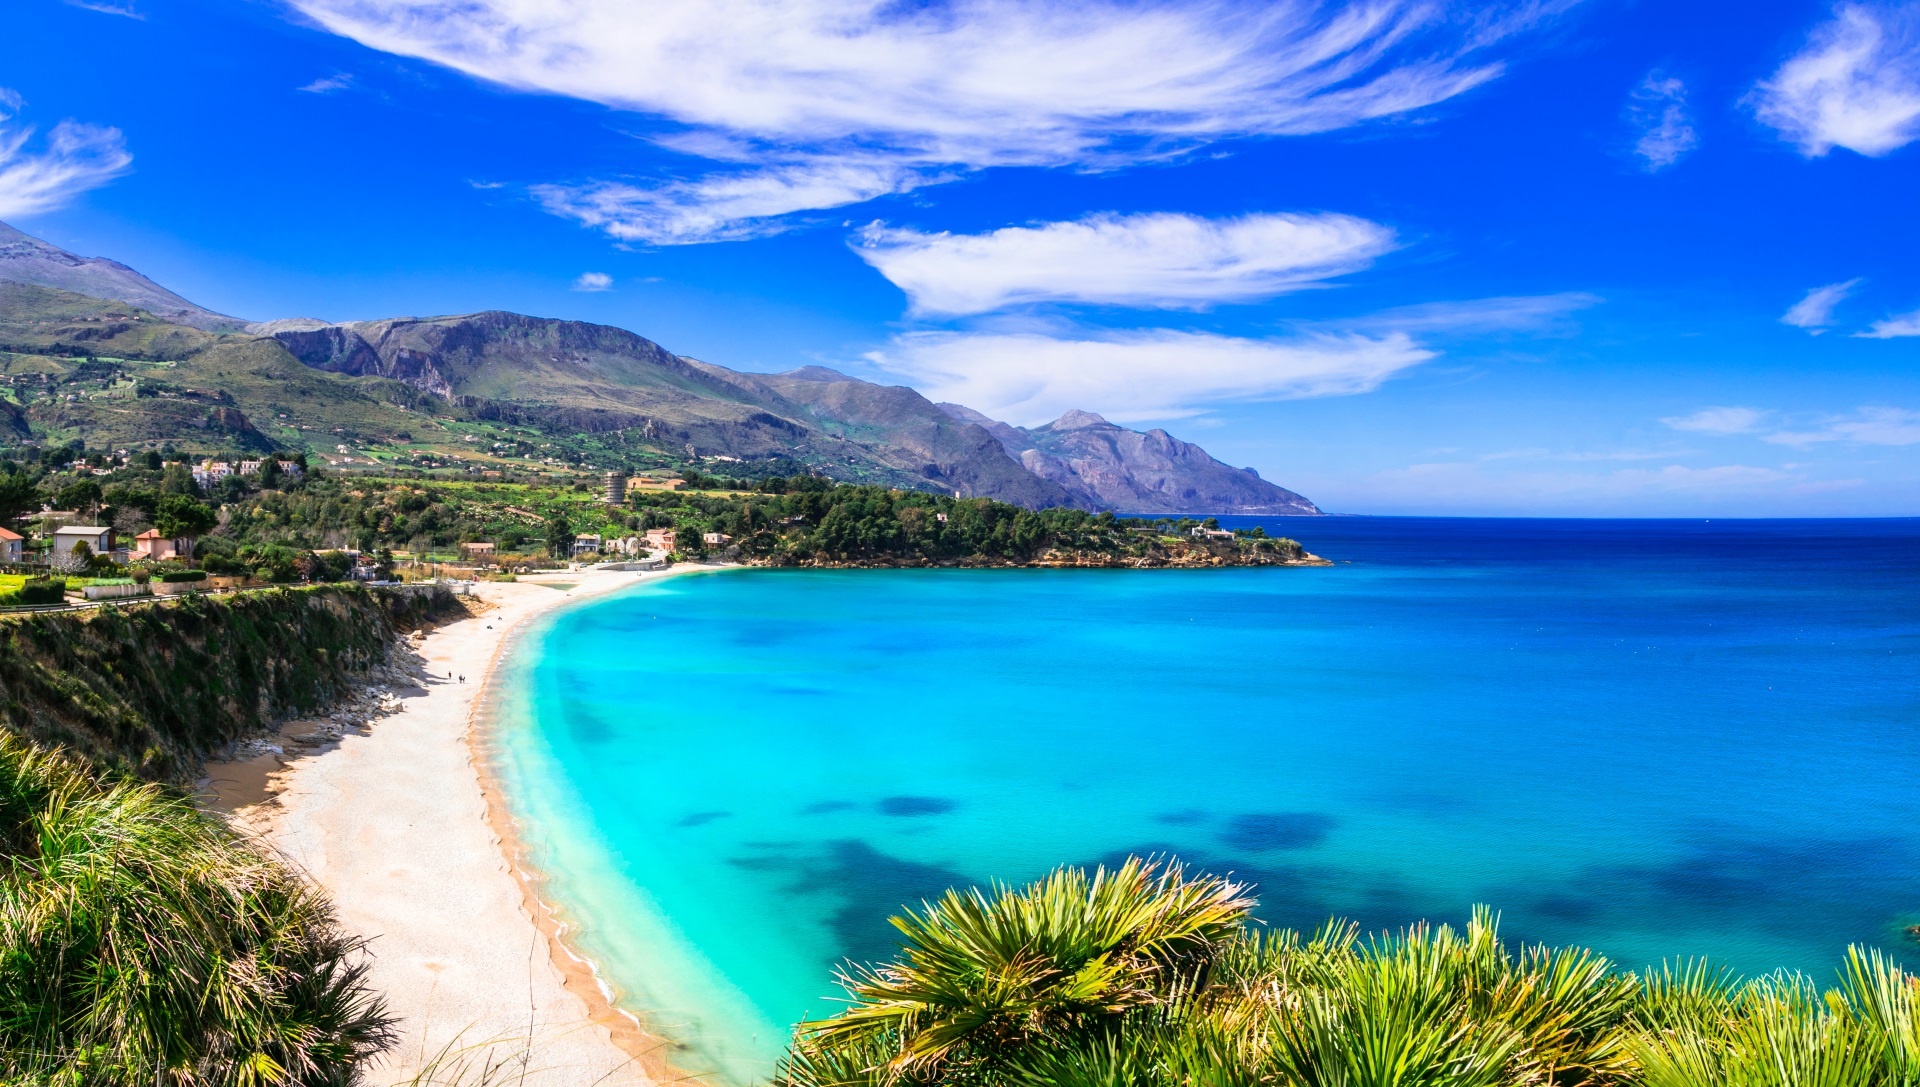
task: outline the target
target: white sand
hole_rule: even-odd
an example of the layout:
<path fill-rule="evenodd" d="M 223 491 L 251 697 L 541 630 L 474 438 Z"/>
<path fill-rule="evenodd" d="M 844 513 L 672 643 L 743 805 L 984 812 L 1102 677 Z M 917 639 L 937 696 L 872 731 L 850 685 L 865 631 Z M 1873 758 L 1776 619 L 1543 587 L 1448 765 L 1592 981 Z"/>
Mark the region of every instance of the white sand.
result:
<path fill-rule="evenodd" d="M 498 609 L 430 632 L 419 649 L 430 677 L 421 688 L 401 691 L 401 709 L 329 750 L 297 761 L 278 778 L 278 802 L 252 810 L 254 827 L 327 890 L 347 930 L 371 938 L 371 982 L 402 1022 L 403 1040 L 368 1072 L 364 1081 L 377 1086 L 404 1081 L 449 1047 L 471 1067 L 487 1061 L 514 1063 L 512 1082 L 535 1086 L 650 1084 L 662 1076 L 658 1061 L 635 1059 L 647 1042 L 632 1022 L 606 1005 L 582 966 L 557 947 L 529 910 L 527 895 L 489 821 L 488 797 L 468 739 L 472 710 L 504 636 L 525 619 L 561 604 L 663 575 L 607 572 L 548 576 L 542 580 L 576 583 L 570 591 L 528 582 L 481 585 L 475 593 Z"/>

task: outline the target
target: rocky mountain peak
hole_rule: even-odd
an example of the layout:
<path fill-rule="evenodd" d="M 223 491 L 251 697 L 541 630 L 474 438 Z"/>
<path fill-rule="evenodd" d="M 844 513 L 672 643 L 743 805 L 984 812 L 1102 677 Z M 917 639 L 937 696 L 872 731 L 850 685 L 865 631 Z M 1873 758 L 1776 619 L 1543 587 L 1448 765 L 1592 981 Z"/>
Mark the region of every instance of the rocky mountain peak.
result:
<path fill-rule="evenodd" d="M 1080 429 L 1088 427 L 1113 425 L 1101 415 L 1073 408 L 1048 425 L 1046 429 L 1057 431 Z"/>

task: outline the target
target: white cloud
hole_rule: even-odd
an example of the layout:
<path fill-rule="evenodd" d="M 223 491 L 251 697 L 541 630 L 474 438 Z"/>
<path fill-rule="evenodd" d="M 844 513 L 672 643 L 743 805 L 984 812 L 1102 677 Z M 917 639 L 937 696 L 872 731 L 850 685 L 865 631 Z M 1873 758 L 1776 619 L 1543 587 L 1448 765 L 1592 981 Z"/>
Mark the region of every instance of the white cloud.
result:
<path fill-rule="evenodd" d="M 1632 94 L 1629 109 L 1630 117 L 1640 132 L 1633 151 L 1644 160 L 1649 173 L 1672 165 L 1699 143 L 1686 108 L 1686 89 L 1683 82 L 1655 71 L 1648 74 Z"/>
<path fill-rule="evenodd" d="M 1854 335 L 1861 338 L 1886 339 L 1920 336 L 1920 310 L 1885 318 L 1876 322 L 1867 329 Z"/>
<path fill-rule="evenodd" d="M 36 153 L 28 150 L 35 128 L 11 123 L 22 102 L 17 93 L 0 87 L 0 218 L 30 215 L 58 208 L 79 194 L 102 185 L 125 172 L 132 162 L 119 129 L 84 124 L 68 120 L 56 124 L 47 135 L 43 149 Z"/>
<path fill-rule="evenodd" d="M 1920 411 L 1892 407 L 1871 406 L 1858 409 L 1854 415 L 1846 417 L 1831 417 L 1811 430 L 1779 432 L 1768 436 L 1768 442 L 1802 447 L 1823 442 L 1844 442 L 1888 446 L 1904 446 L 1920 444 Z"/>
<path fill-rule="evenodd" d="M 1324 132 L 1423 109 L 1496 77 L 1502 69 L 1483 50 L 1571 5 L 1520 0 L 1474 10 L 1442 0 L 1279 0 L 1247 4 L 1229 0 L 959 0 L 927 5 L 871 0 L 462 0 L 292 0 L 320 25 L 379 50 L 430 60 L 509 87 L 561 94 L 649 114 L 680 128 L 656 137 L 669 148 L 735 166 L 705 178 L 658 183 L 591 181 L 548 190 L 549 205 L 566 214 L 595 203 L 565 193 L 596 194 L 615 205 L 582 218 L 633 239 L 666 243 L 739 237 L 767 230 L 738 221 L 853 202 L 999 165 L 1107 167 L 1166 158 L 1218 139 Z M 831 165 L 851 159 L 870 175 L 864 185 L 820 185 Z M 731 182 L 743 171 L 758 198 L 741 202 Z"/>
<path fill-rule="evenodd" d="M 961 402 L 993 416 L 1025 425 L 1046 422 L 1073 408 L 1091 409 L 1119 421 L 1189 417 L 1209 405 L 1230 401 L 1293 399 L 1367 393 L 1395 374 L 1435 355 L 1400 332 L 1378 337 L 1315 334 L 1282 339 L 1249 339 L 1194 332 L 1159 330 L 1095 333 L 1083 330 L 1073 338 L 1028 332 L 929 332 L 905 334 L 867 357 L 874 365 L 908 380 L 932 400 Z"/>
<path fill-rule="evenodd" d="M 585 272 L 574 280 L 571 289 L 575 291 L 586 292 L 602 292 L 611 290 L 613 285 L 613 279 L 609 274 L 598 272 Z"/>
<path fill-rule="evenodd" d="M 862 233 L 855 252 L 908 294 L 915 313 L 953 315 L 979 314 L 1030 302 L 1072 302 L 1168 309 L 1201 308 L 1216 303 L 1253 301 L 1312 286 L 1317 282 L 1364 268 L 1395 245 L 1391 228 L 1348 215 L 1264 213 L 1216 221 L 1175 212 L 1126 215 L 1100 214 L 1075 221 L 1006 228 L 979 235 L 932 234 L 874 225 Z"/>
<path fill-rule="evenodd" d="M 1832 19 L 1813 30 L 1805 47 L 1756 89 L 1751 99 L 1758 117 L 1811 157 L 1823 156 L 1838 145 L 1868 156 L 1885 155 L 1920 137 L 1920 7 L 1910 3 L 1894 5 L 1840 4 Z"/>
<path fill-rule="evenodd" d="M 1735 406 L 1706 407 L 1688 415 L 1661 418 L 1661 422 L 1674 429 L 1685 431 L 1723 436 L 1751 433 L 1760 429 L 1773 413 L 1759 409 Z"/>
<path fill-rule="evenodd" d="M 1781 318 L 1782 323 L 1805 329 L 1815 335 L 1822 333 L 1831 325 L 1832 313 L 1839 303 L 1847 298 L 1864 279 L 1856 278 L 1846 281 L 1827 285 L 1811 289 L 1802 300 L 1791 307 Z"/>
<path fill-rule="evenodd" d="M 326 94 L 349 88 L 354 80 L 352 74 L 341 72 L 325 77 L 318 78 L 307 84 L 297 88 L 298 91 L 317 94 Z"/>
<path fill-rule="evenodd" d="M 775 166 L 650 187 L 616 182 L 598 182 L 579 186 L 537 185 L 531 191 L 549 211 L 600 229 L 621 240 L 663 245 L 738 240 L 778 233 L 793 225 L 784 217 L 796 212 L 845 206 L 916 187 L 931 177 L 884 161 L 822 160 L 800 164 Z"/>

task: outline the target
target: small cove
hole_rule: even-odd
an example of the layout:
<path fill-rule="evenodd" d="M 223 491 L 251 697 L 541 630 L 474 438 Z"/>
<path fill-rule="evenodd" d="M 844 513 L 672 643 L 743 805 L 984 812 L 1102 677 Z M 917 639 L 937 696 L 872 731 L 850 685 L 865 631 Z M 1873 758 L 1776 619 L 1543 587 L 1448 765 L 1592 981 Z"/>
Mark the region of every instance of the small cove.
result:
<path fill-rule="evenodd" d="M 1577 522 L 1367 518 L 1259 521 L 1342 563 L 1332 568 L 1201 571 L 741 571 L 669 579 L 562 612 L 528 633 L 503 667 L 495 759 L 526 844 L 584 949 L 632 1007 L 684 1048 L 675 1063 L 740 1083 L 764 1076 L 795 1018 L 831 1012 L 831 965 L 890 952 L 889 912 L 955 884 L 1034 877 L 1054 865 L 1161 851 L 1256 881 L 1268 922 L 1309 928 L 1336 914 L 1379 928 L 1423 917 L 1458 921 L 1475 901 L 1498 907 L 1512 936 L 1592 945 L 1630 966 L 1704 953 L 1748 973 L 1789 966 L 1827 976 L 1850 940 L 1911 953 L 1900 930 L 1920 908 L 1920 668 L 1920 523 L 1876 522 Z"/>

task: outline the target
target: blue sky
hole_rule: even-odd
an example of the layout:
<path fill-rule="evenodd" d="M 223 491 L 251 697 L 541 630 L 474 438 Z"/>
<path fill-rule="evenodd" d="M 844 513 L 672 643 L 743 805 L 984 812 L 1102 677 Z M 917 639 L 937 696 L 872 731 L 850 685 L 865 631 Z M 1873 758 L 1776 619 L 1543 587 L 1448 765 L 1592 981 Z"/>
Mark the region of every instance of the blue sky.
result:
<path fill-rule="evenodd" d="M 1222 0 L 652 0 L 13 0 L 0 20 L 0 218 L 80 253 L 119 258 L 205 306 L 242 316 L 353 319 L 498 308 L 619 324 L 681 353 L 746 370 L 825 364 L 1034 425 L 1072 406 L 1171 431 L 1341 512 L 1695 516 L 1920 515 L 1920 5 L 1515 0 L 1509 4 L 1238 2 Z"/>

